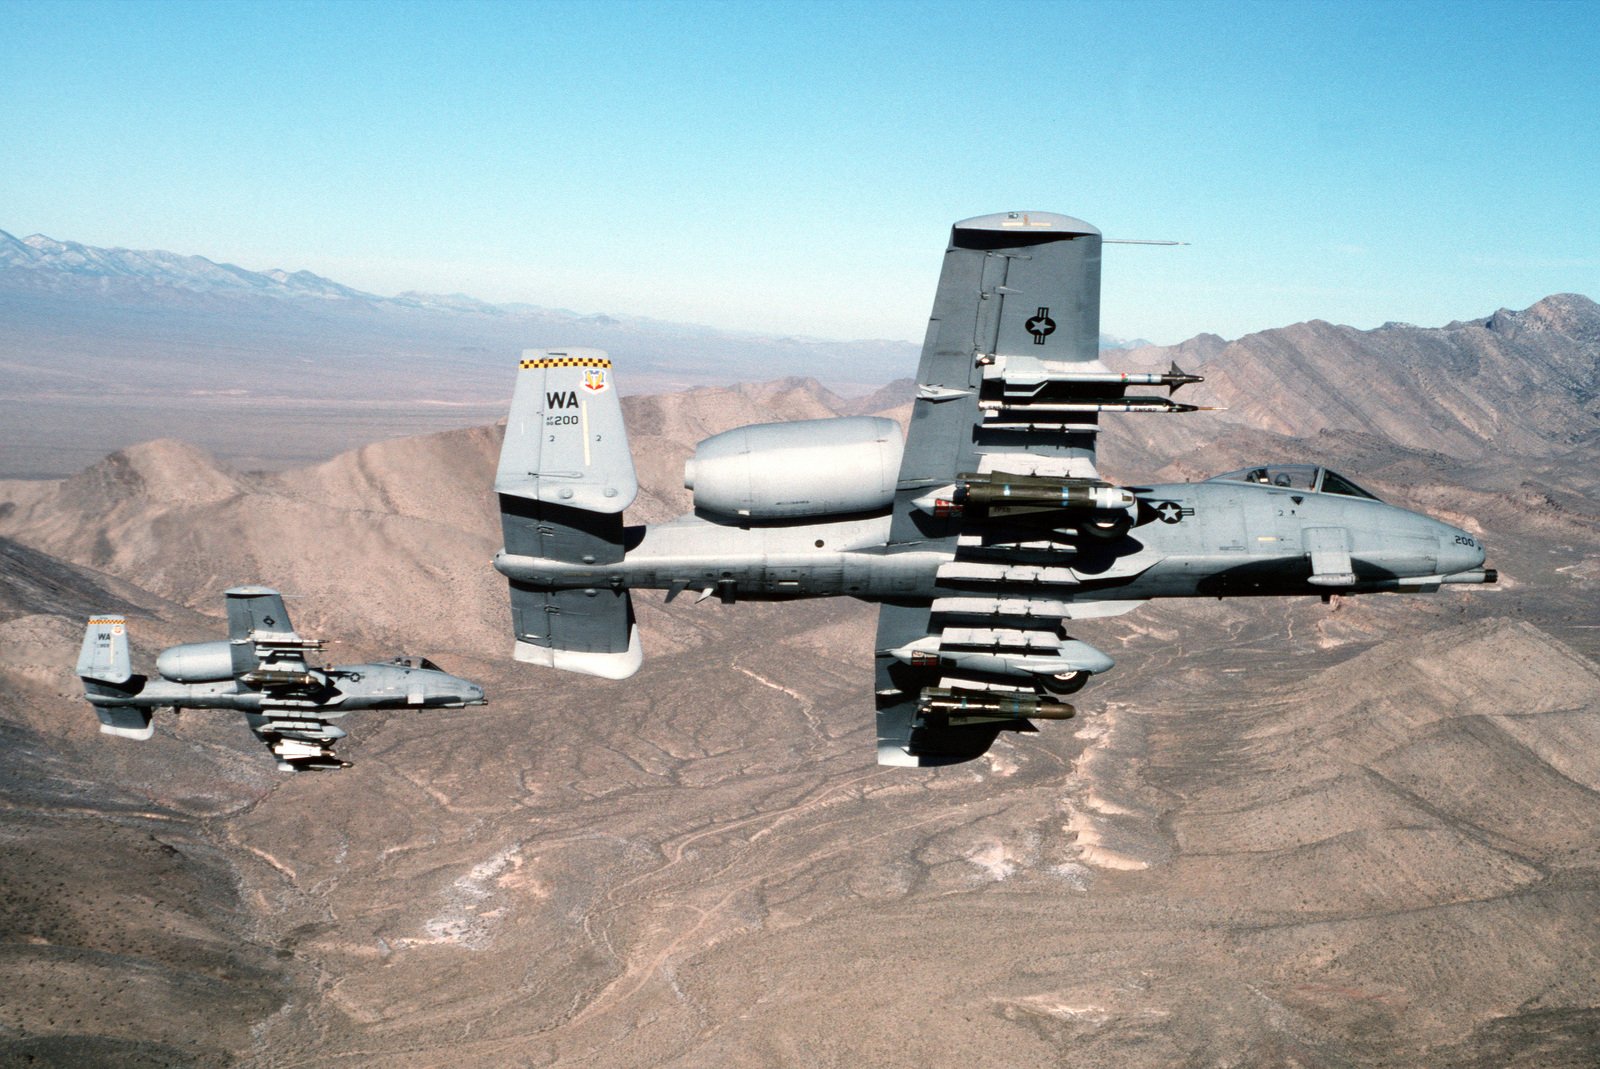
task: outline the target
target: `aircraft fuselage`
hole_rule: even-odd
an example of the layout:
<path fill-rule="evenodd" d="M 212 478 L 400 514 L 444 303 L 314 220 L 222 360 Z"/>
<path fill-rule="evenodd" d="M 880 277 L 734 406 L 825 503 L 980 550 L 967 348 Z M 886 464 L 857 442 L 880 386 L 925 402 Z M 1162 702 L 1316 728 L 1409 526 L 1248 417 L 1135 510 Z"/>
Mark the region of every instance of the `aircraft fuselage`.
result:
<path fill-rule="evenodd" d="M 314 682 L 293 690 L 265 691 L 234 679 L 213 682 L 183 683 L 160 678 L 133 677 L 124 693 L 108 693 L 108 686 L 85 695 L 92 704 L 108 707 L 210 709 L 223 709 L 255 713 L 289 709 L 313 712 L 320 718 L 334 718 L 352 710 L 454 707 L 483 703 L 483 690 L 478 685 L 444 672 L 392 664 L 363 664 L 311 671 Z"/>
<path fill-rule="evenodd" d="M 1485 582 L 1483 546 L 1467 532 L 1427 516 L 1373 500 L 1244 483 L 1202 482 L 1150 486 L 1139 489 L 1136 524 L 1120 539 L 1051 545 L 1047 529 L 1032 531 L 1012 524 L 996 536 L 1013 541 L 970 544 L 931 529 L 928 540 L 890 544 L 890 514 L 806 523 L 734 525 L 696 516 L 631 530 L 626 558 L 615 563 L 588 565 L 501 553 L 495 566 L 510 579 L 541 589 L 657 589 L 697 591 L 729 600 L 774 600 L 845 595 L 871 601 L 922 600 L 956 596 L 1050 599 L 1066 602 L 1214 596 L 1321 594 L 1425 588 L 1445 582 Z M 1317 574 L 1318 558 L 1348 559 L 1348 572 Z"/>

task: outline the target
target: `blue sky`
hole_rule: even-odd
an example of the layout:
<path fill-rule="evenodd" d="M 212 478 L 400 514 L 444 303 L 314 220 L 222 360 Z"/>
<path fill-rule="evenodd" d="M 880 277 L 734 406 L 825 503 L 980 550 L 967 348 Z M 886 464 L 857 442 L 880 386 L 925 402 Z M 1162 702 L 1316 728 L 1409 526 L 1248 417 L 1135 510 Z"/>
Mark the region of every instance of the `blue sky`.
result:
<path fill-rule="evenodd" d="M 1314 317 L 1370 328 L 1392 319 L 1434 326 L 1574 289 L 1600 299 L 1600 6 L 1592 3 L 1440 4 L 874 3 L 64 3 L 0 0 L 0 229 L 104 245 L 191 252 L 253 268 L 304 268 L 380 294 L 412 289 L 825 337 L 921 338 L 950 222 L 1018 207 L 1077 214 L 1113 237 L 1182 239 L 1189 247 L 1107 249 L 1102 328 L 1169 343 L 1208 330 L 1228 337 Z"/>

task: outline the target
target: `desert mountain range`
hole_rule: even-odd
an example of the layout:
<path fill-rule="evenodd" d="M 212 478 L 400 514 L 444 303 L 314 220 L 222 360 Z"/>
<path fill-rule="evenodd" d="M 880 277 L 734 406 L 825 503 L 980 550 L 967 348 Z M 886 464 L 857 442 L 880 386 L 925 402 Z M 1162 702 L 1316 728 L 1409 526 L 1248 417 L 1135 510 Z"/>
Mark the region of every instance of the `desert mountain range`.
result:
<path fill-rule="evenodd" d="M 881 769 L 872 762 L 872 607 L 848 601 L 730 606 L 637 598 L 647 661 L 634 679 L 607 683 L 512 663 L 504 584 L 488 563 L 500 540 L 490 487 L 501 431 L 492 423 L 396 438 L 406 422 L 374 417 L 377 442 L 309 464 L 268 432 L 240 464 L 201 445 L 168 398 L 169 436 L 112 451 L 65 478 L 0 481 L 0 794 L 7 848 L 0 856 L 0 1063 L 56 1066 L 875 1065 L 1592 1066 L 1600 1052 L 1600 514 L 1599 307 L 1571 294 L 1440 328 L 1358 330 L 1321 323 L 1113 354 L 1122 371 L 1182 364 L 1208 380 L 1179 394 L 1223 409 L 1184 417 L 1108 419 L 1101 467 L 1124 482 L 1198 478 L 1264 458 L 1327 462 L 1394 502 L 1427 510 L 1484 537 L 1501 584 L 1428 596 L 1170 603 L 1077 629 L 1119 664 L 1079 696 L 1080 719 L 1001 743 L 984 762 L 938 770 Z M 161 718 L 149 743 L 102 737 L 71 673 L 86 615 L 124 611 L 142 668 L 166 645 L 220 634 L 220 590 L 241 581 L 279 586 L 301 631 L 334 639 L 334 661 L 419 652 L 489 688 L 487 709 L 350 717 L 343 773 L 281 776 L 240 722 L 206 713 Z M 629 520 L 660 521 L 687 508 L 681 464 L 700 438 L 743 423 L 864 411 L 905 413 L 906 384 L 842 397 L 812 376 L 625 397 L 625 413 L 644 491 Z M 522 335 L 493 359 L 572 338 Z"/>

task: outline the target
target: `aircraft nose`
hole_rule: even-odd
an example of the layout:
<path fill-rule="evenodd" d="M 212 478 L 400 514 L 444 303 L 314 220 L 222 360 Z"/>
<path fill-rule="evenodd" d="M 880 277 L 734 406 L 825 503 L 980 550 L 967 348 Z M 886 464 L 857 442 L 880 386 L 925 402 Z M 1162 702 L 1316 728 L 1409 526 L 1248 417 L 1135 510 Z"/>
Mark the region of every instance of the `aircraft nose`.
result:
<path fill-rule="evenodd" d="M 1487 558 L 1485 548 L 1477 538 L 1460 529 L 1442 523 L 1438 535 L 1440 546 L 1438 561 L 1439 575 L 1449 575 L 1481 567 Z"/>

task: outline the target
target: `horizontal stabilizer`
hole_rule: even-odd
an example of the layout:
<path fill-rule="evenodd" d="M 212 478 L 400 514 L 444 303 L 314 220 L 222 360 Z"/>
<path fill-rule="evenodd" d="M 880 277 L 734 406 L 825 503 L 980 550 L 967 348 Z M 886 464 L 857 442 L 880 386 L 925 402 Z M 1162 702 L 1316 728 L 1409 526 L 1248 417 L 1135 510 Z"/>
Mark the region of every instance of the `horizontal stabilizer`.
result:
<path fill-rule="evenodd" d="M 506 554 L 572 563 L 599 564 L 614 563 L 623 559 L 623 521 L 620 514 L 592 512 L 503 494 L 499 496 L 504 550 Z"/>
<path fill-rule="evenodd" d="M 100 723 L 100 731 L 105 734 L 142 741 L 150 739 L 153 734 L 152 711 L 148 708 L 96 705 L 95 710 Z"/>
<path fill-rule="evenodd" d="M 622 679 L 632 676 L 642 664 L 642 650 L 629 592 L 606 589 L 542 590 L 513 581 L 510 585 L 516 660 L 608 679 Z"/>

